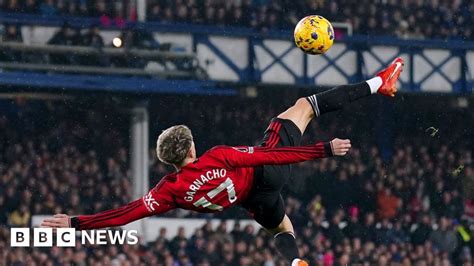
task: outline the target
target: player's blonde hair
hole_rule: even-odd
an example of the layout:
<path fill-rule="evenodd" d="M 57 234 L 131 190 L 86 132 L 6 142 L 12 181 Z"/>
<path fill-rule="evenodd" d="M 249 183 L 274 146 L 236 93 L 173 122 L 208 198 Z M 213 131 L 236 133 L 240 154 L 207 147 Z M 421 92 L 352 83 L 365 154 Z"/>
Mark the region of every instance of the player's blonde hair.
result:
<path fill-rule="evenodd" d="M 193 137 L 191 131 L 187 126 L 183 125 L 175 125 L 165 130 L 158 136 L 156 150 L 158 159 L 163 162 L 169 164 L 174 165 L 178 165 L 182 163 L 186 157 L 192 145 Z"/>

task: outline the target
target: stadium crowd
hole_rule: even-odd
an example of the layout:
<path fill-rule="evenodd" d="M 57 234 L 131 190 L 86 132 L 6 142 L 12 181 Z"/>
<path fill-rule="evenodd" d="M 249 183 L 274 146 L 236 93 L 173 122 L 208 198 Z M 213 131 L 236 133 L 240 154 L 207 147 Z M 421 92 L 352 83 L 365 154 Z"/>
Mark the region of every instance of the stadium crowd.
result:
<path fill-rule="evenodd" d="M 353 118 L 347 111 L 318 119 L 318 123 L 312 123 L 304 142 L 344 135 L 353 139 L 354 147 L 348 158 L 326 159 L 302 164 L 295 168 L 290 187 L 285 191 L 286 209 L 295 226 L 301 255 L 313 265 L 432 265 L 471 264 L 474 248 L 470 226 L 474 220 L 473 187 L 474 174 L 472 156 L 472 140 L 466 137 L 471 129 L 462 130 L 465 121 L 473 121 L 472 113 L 462 116 L 450 115 L 450 122 L 439 125 L 439 133 L 447 136 L 433 137 L 422 129 L 420 134 L 399 132 L 389 156 L 384 155 L 384 151 L 374 145 L 375 133 L 370 126 L 373 122 L 365 110 L 356 105 L 350 110 L 360 114 Z M 63 265 L 73 263 L 79 265 L 282 265 L 268 234 L 251 226 L 229 228 L 224 220 L 216 229 L 209 223 L 186 238 L 182 229 L 173 239 L 168 239 L 166 229 L 161 229 L 159 237 L 154 242 L 133 246 L 78 246 L 74 248 L 28 249 L 9 247 L 9 227 L 29 226 L 31 215 L 59 213 L 78 214 L 95 212 L 118 206 L 132 200 L 127 146 L 128 138 L 128 118 L 125 112 L 111 104 L 114 100 L 89 99 L 78 102 L 1 102 L 0 107 L 0 253 L 0 265 Z M 193 128 L 198 150 L 203 151 L 211 146 L 224 143 L 229 145 L 254 144 L 262 133 L 269 119 L 283 109 L 281 105 L 292 96 L 282 96 L 282 101 L 268 101 L 267 97 L 252 99 L 193 97 L 193 102 L 173 97 L 162 97 L 151 105 L 153 133 L 179 121 Z M 154 159 L 150 162 L 151 174 L 150 184 L 155 184 L 170 169 Z M 216 217 L 184 211 L 172 211 L 165 215 L 173 217 Z M 229 219 L 249 217 L 241 210 L 236 208 L 217 217 Z M 171 107 L 175 111 L 167 116 L 159 116 Z M 404 117 L 399 123 L 410 123 Z M 363 108 L 371 108 L 371 102 Z M 462 132 L 459 137 L 453 132 Z M 188 110 L 202 110 L 197 113 Z"/>
<path fill-rule="evenodd" d="M 249 27 L 261 30 L 291 29 L 301 17 L 311 14 L 317 14 L 322 15 L 333 21 L 350 23 L 354 27 L 354 32 L 359 34 L 396 35 L 402 38 L 412 38 L 473 39 L 474 2 L 466 0 L 407 0 L 349 1 L 339 0 L 335 1 L 321 0 L 292 1 L 284 0 L 273 1 L 263 0 L 234 0 L 230 1 L 216 0 L 181 0 L 177 1 L 163 0 L 149 0 L 147 10 L 148 21 L 158 21 L 164 23 L 187 23 L 224 26 L 234 26 Z M 126 21 L 136 21 L 136 15 L 134 1 L 118 0 L 111 1 L 99 0 L 91 1 L 73 0 L 1 0 L 0 5 L 1 11 L 48 15 L 61 15 L 91 17 L 99 17 L 103 26 L 117 25 L 123 27 Z"/>

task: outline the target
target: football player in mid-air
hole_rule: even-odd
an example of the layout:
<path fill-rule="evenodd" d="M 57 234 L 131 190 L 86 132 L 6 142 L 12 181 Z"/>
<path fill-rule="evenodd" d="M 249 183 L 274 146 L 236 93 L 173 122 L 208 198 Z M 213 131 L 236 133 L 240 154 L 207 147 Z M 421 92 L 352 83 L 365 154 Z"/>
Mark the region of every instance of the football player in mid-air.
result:
<path fill-rule="evenodd" d="M 160 182 L 144 196 L 124 206 L 96 214 L 71 217 L 64 214 L 58 214 L 44 220 L 40 226 L 56 228 L 71 227 L 81 230 L 120 226 L 145 217 L 157 215 L 176 208 L 180 208 L 202 212 L 220 212 L 234 205 L 240 205 L 246 209 L 257 222 L 274 235 L 275 245 L 282 256 L 292 265 L 309 265 L 300 258 L 291 221 L 285 213 L 284 202 L 280 194 L 291 173 L 290 164 L 332 156 L 344 156 L 352 146 L 349 140 L 335 139 L 329 142 L 318 142 L 312 145 L 300 146 L 300 140 L 309 122 L 314 118 L 326 113 L 340 109 L 358 99 L 377 93 L 393 97 L 397 90 L 395 86 L 403 67 L 403 58 L 396 58 L 388 67 L 380 72 L 372 79 L 356 84 L 340 86 L 324 92 L 298 99 L 295 104 L 272 120 L 265 132 L 260 145 L 254 147 L 248 146 L 239 147 L 217 146 L 197 157 L 192 135 L 190 129 L 183 125 L 173 126 L 163 131 L 158 137 L 156 150 L 158 158 L 163 162 L 175 166 L 176 171 L 162 178 Z"/>

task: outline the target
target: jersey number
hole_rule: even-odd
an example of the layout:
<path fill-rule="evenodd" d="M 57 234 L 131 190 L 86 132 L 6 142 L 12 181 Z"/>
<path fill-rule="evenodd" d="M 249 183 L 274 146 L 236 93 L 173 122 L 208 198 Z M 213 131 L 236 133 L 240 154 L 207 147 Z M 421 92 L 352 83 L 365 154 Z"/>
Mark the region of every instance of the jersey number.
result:
<path fill-rule="evenodd" d="M 227 179 L 214 189 L 208 192 L 207 195 L 211 200 L 218 194 L 227 189 L 229 203 L 234 203 L 237 199 L 234 185 L 231 179 L 227 177 Z M 219 205 L 211 203 L 211 202 L 204 197 L 201 197 L 200 199 L 196 201 L 193 205 L 196 207 L 202 206 L 203 207 L 212 210 L 222 211 L 223 207 Z"/>

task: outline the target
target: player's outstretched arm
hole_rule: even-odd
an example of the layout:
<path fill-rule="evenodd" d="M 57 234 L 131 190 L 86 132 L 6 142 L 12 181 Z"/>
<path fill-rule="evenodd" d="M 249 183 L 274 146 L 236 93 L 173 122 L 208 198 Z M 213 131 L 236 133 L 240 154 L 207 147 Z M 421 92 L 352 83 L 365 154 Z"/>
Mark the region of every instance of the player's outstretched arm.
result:
<path fill-rule="evenodd" d="M 73 217 L 63 214 L 57 214 L 52 217 L 54 218 L 48 218 L 43 221 L 41 225 L 43 227 L 59 228 L 72 227 L 81 230 L 121 226 L 142 218 L 155 214 L 147 211 L 143 203 L 142 199 L 139 199 L 121 207 L 90 215 L 85 215 Z"/>
<path fill-rule="evenodd" d="M 52 217 L 54 218 L 47 218 L 43 220 L 40 226 L 42 227 L 51 228 L 66 228 L 70 227 L 70 218 L 68 215 L 64 214 L 56 214 Z"/>
<path fill-rule="evenodd" d="M 44 219 L 40 227 L 57 228 L 63 228 L 72 227 L 78 230 L 86 230 L 121 226 L 146 217 L 160 214 L 174 208 L 172 204 L 168 204 L 168 201 L 163 197 L 168 194 L 158 192 L 160 184 L 145 196 L 118 208 L 109 210 L 95 214 L 89 215 L 84 215 L 72 217 L 64 214 L 57 214 L 50 218 Z"/>
<path fill-rule="evenodd" d="M 222 146 L 214 148 L 213 153 L 216 159 L 224 161 L 225 164 L 230 167 L 252 167 L 262 165 L 278 165 L 298 163 L 300 162 L 333 156 L 345 156 L 351 147 L 350 140 L 344 140 L 336 138 L 329 142 L 319 142 L 313 145 L 301 146 L 291 146 L 274 148 L 260 147 L 234 147 Z"/>

